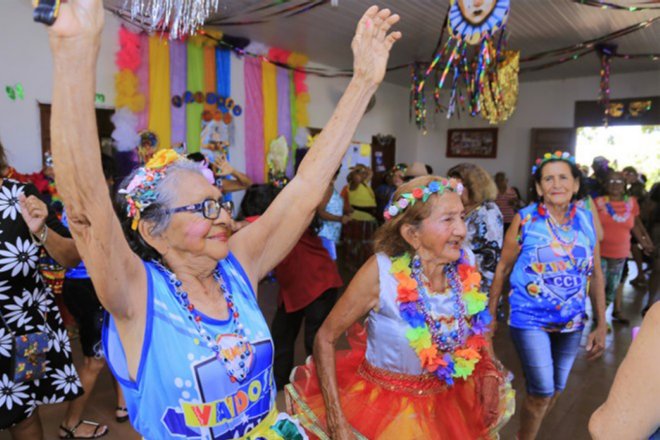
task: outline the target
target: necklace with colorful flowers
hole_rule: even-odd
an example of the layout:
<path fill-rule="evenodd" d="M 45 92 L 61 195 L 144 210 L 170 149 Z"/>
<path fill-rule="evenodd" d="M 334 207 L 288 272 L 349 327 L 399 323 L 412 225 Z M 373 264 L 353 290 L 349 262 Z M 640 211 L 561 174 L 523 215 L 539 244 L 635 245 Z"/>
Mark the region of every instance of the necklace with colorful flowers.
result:
<path fill-rule="evenodd" d="M 487 296 L 479 291 L 481 277 L 474 267 L 469 265 L 462 251 L 459 261 L 445 266 L 445 274 L 451 290 L 453 322 L 457 327 L 449 332 L 443 332 L 441 320 L 433 318 L 428 293 L 422 280 L 422 264 L 418 256 L 412 259 L 408 253 L 391 258 L 392 264 L 390 272 L 398 282 L 397 291 L 397 300 L 401 317 L 411 328 L 405 333 L 410 345 L 420 359 L 422 369 L 434 375 L 448 386 L 452 386 L 456 378 L 467 379 L 473 372 L 476 364 L 481 358 L 480 349 L 487 344 L 482 334 L 487 333 L 491 318 L 487 308 Z"/>
<path fill-rule="evenodd" d="M 626 196 L 624 197 L 625 207 L 625 212 L 621 215 L 616 213 L 610 201 L 609 196 L 604 196 L 604 204 L 608 214 L 612 217 L 615 222 L 620 223 L 624 223 L 629 219 L 632 212 L 632 201 Z"/>
<path fill-rule="evenodd" d="M 215 340 L 202 325 L 202 316 L 190 301 L 188 293 L 182 289 L 182 283 L 176 275 L 159 262 L 155 262 L 156 266 L 169 281 L 174 289 L 175 296 L 181 306 L 188 315 L 188 319 L 195 327 L 200 337 L 213 352 L 215 356 L 224 366 L 232 382 L 242 382 L 251 371 L 254 360 L 254 350 L 246 336 L 243 326 L 240 322 L 240 315 L 233 298 L 231 291 L 227 289 L 218 267 L 214 273 L 214 278 L 218 283 L 222 294 L 227 304 L 229 319 L 234 323 L 234 333 L 219 335 Z M 195 345 L 199 344 L 199 340 L 195 339 Z"/>

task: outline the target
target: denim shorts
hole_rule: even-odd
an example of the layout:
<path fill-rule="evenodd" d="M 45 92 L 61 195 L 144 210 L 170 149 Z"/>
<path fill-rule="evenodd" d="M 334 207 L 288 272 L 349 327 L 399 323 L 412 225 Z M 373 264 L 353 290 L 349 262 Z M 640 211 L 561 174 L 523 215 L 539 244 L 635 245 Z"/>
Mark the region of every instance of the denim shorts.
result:
<path fill-rule="evenodd" d="M 578 352 L 582 331 L 577 331 L 568 333 L 548 332 L 538 329 L 520 329 L 510 327 L 510 334 L 520 359 L 526 381 L 526 388 L 529 395 L 541 397 L 550 397 L 564 389 L 571 369 Z"/>

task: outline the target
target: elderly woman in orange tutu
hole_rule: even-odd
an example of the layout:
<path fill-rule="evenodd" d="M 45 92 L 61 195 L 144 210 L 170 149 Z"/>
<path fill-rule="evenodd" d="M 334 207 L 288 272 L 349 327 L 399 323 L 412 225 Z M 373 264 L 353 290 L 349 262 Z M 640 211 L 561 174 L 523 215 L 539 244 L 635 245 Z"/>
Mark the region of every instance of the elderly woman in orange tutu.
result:
<path fill-rule="evenodd" d="M 463 207 L 460 196 L 462 185 L 456 181 L 430 176 L 415 179 L 399 187 L 385 213 L 386 222 L 376 233 L 375 253 L 359 271 L 317 334 L 314 351 L 314 360 L 294 371 L 287 393 L 290 409 L 296 412 L 319 438 L 348 439 L 356 438 L 385 439 L 472 439 L 493 437 L 512 412 L 513 398 L 507 375 L 492 354 L 489 338 L 484 337 L 492 320 L 486 307 L 488 297 L 479 291 L 481 278 L 474 266 L 474 256 L 463 248 L 466 231 Z M 367 314 L 366 335 L 350 331 L 351 351 L 335 353 L 334 346 L 340 336 L 348 329 L 356 330 L 355 323 Z"/>

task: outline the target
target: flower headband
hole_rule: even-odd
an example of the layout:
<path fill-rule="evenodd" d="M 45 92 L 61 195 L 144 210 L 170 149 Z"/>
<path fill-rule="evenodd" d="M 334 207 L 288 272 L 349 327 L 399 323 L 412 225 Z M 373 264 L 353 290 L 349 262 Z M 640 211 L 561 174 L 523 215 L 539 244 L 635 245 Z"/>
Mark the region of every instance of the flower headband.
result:
<path fill-rule="evenodd" d="M 535 164 L 532 168 L 532 175 L 536 174 L 537 170 L 541 168 L 546 162 L 553 160 L 559 160 L 576 164 L 575 157 L 568 152 L 563 152 L 558 150 L 553 153 L 545 153 L 543 157 L 536 159 Z"/>
<path fill-rule="evenodd" d="M 432 194 L 442 194 L 446 191 L 455 192 L 460 195 L 463 191 L 463 184 L 454 178 L 448 179 L 444 179 L 431 181 L 427 186 L 415 187 L 411 193 L 403 193 L 397 200 L 392 202 L 387 208 L 384 213 L 385 220 L 388 221 L 397 216 L 410 206 L 413 206 L 417 201 L 426 202 Z"/>
<path fill-rule="evenodd" d="M 136 230 L 140 219 L 141 213 L 149 206 L 156 201 L 158 195 L 156 188 L 159 183 L 165 176 L 167 170 L 171 164 L 181 160 L 188 160 L 172 149 L 163 149 L 156 152 L 144 167 L 140 167 L 125 189 L 119 190 L 119 193 L 124 195 L 128 204 L 126 216 L 133 219 L 131 226 L 132 230 Z M 214 182 L 213 174 L 203 161 L 199 165 L 203 175 L 212 183 Z"/>

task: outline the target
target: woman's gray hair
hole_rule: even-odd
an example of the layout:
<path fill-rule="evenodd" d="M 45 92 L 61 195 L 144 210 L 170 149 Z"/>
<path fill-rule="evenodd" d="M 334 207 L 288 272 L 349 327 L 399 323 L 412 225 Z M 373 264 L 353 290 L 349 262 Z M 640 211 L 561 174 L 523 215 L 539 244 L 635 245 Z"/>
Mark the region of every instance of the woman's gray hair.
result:
<path fill-rule="evenodd" d="M 179 181 L 182 172 L 190 172 L 202 175 L 203 164 L 183 158 L 168 165 L 167 170 L 163 178 L 156 183 L 154 190 L 156 197 L 155 201 L 141 211 L 140 216 L 140 221 L 145 221 L 151 225 L 150 231 L 152 235 L 159 236 L 170 226 L 172 214 L 168 210 L 173 208 L 173 203 L 180 188 Z M 144 260 L 159 260 L 161 255 L 145 241 L 138 231 L 131 227 L 133 219 L 127 215 L 128 205 L 125 194 L 118 193 L 116 197 L 116 210 L 126 238 L 132 250 Z M 140 170 L 136 169 L 121 182 L 120 189 L 125 189 Z"/>

